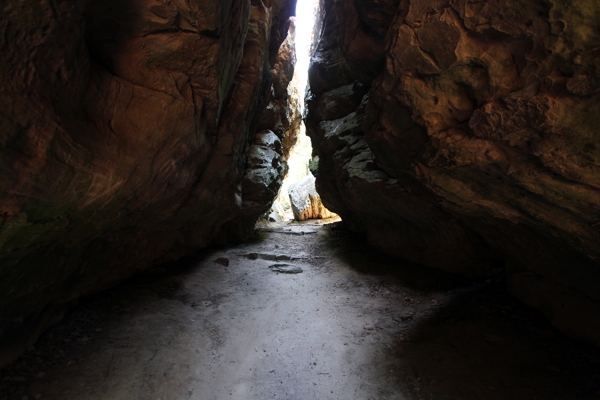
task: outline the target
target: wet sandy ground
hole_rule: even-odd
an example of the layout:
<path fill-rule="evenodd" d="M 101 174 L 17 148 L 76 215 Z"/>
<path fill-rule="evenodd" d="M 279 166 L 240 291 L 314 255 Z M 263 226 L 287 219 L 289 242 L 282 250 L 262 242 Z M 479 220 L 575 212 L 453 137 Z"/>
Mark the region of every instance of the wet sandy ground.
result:
<path fill-rule="evenodd" d="M 600 399 L 600 352 L 591 346 L 563 337 L 536 313 L 507 296 L 501 279 L 475 282 L 408 264 L 378 254 L 366 246 L 364 239 L 350 235 L 338 225 L 310 224 L 278 225 L 259 232 L 252 243 L 208 251 L 173 264 L 159 266 L 114 289 L 85 300 L 69 312 L 65 320 L 45 334 L 31 351 L 1 373 L 0 398 L 14 399 L 422 399 Z M 304 269 L 300 274 L 279 274 L 268 267 L 277 263 L 293 264 Z"/>

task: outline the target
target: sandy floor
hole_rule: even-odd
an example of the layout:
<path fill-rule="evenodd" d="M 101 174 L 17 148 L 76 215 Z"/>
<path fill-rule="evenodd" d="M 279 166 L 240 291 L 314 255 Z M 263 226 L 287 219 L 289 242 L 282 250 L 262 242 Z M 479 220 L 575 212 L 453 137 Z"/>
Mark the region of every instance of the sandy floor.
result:
<path fill-rule="evenodd" d="M 1 373 L 0 398 L 21 399 L 459 399 L 600 399 L 600 352 L 592 347 L 563 337 L 535 312 L 521 305 L 507 295 L 501 282 L 473 282 L 411 265 L 376 254 L 365 245 L 363 239 L 351 236 L 337 225 L 312 224 L 280 225 L 263 230 L 252 243 L 210 251 L 174 264 L 157 267 L 119 287 L 86 300 L 70 312 L 62 323 L 50 330 L 29 353 Z M 268 266 L 284 263 L 302 267 L 302 274 L 275 273 Z"/>

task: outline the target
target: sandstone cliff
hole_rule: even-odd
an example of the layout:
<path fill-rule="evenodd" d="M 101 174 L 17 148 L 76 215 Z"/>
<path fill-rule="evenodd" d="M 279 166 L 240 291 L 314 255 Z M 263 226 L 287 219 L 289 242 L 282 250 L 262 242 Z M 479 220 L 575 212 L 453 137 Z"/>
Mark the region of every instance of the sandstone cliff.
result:
<path fill-rule="evenodd" d="M 600 345 L 600 138 L 600 48 L 600 5 L 592 0 L 573 2 L 562 0 L 525 1 L 409 0 L 323 0 L 323 25 L 312 59 L 306 123 L 319 159 L 317 186 L 326 207 L 339 214 L 352 229 L 366 232 L 370 242 L 388 252 L 427 266 L 475 276 L 506 270 L 509 289 L 521 300 L 543 311 L 556 326 L 572 335 Z"/>
<path fill-rule="evenodd" d="M 257 192 L 278 192 L 274 187 L 285 168 L 282 143 L 289 120 L 285 113 L 286 87 L 293 73 L 293 47 L 288 41 L 281 49 L 295 4 L 294 0 L 202 0 L 188 1 L 124 0 L 32 1 L 5 1 L 0 7 L 0 164 L 0 311 L 0 365 L 35 338 L 58 315 L 65 304 L 80 296 L 107 286 L 158 261 L 176 257 L 230 237 L 240 239 L 263 209 L 267 210 L 272 199 Z M 247 168 L 250 144 L 269 158 L 269 180 L 253 186 L 252 176 L 261 166 Z"/>

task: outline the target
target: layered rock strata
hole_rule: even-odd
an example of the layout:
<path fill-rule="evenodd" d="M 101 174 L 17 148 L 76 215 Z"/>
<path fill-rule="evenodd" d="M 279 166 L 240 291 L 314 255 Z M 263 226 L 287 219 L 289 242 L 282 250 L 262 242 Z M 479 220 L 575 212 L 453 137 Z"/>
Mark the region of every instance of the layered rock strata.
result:
<path fill-rule="evenodd" d="M 104 0 L 76 1 L 54 0 L 44 1 L 5 1 L 0 7 L 0 141 L 1 162 L 0 194 L 0 365 L 30 343 L 75 298 L 110 285 L 158 261 L 169 259 L 230 238 L 242 239 L 250 221 L 266 209 L 284 166 L 282 141 L 289 118 L 285 115 L 286 87 L 293 72 L 293 45 L 284 43 L 295 3 L 291 0 L 210 0 L 178 1 Z"/>
<path fill-rule="evenodd" d="M 387 0 L 323 0 L 323 24 L 312 58 L 306 124 L 319 160 L 317 187 L 327 208 L 339 214 L 352 229 L 366 232 L 369 241 L 385 251 L 424 265 L 469 275 L 488 275 L 504 267 L 510 291 L 524 302 L 543 311 L 556 326 L 572 335 L 600 345 L 600 139 L 600 70 L 600 4 L 591 0 L 574 3 L 564 0 L 545 1 Z"/>

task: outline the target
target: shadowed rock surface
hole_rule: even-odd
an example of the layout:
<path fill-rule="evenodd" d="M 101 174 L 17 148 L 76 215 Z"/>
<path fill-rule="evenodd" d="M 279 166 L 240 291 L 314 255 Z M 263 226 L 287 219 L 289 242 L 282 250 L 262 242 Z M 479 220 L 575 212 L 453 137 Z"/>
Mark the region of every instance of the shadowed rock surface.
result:
<path fill-rule="evenodd" d="M 308 98 L 307 130 L 319 159 L 317 188 L 326 207 L 339 214 L 352 229 L 366 233 L 370 242 L 384 251 L 424 265 L 469 275 L 488 275 L 505 266 L 510 291 L 524 302 L 541 310 L 559 328 L 575 337 L 600 344 L 600 243 L 599 138 L 600 92 L 599 49 L 600 7 L 596 1 L 504 1 L 426 0 L 343 1 L 323 0 L 324 19 L 309 74 L 311 94 Z"/>
<path fill-rule="evenodd" d="M 173 258 L 230 238 L 241 240 L 256 218 L 269 207 L 285 166 L 283 154 L 286 129 L 294 122 L 287 111 L 286 87 L 293 74 L 293 45 L 285 40 L 295 4 L 292 0 L 161 1 L 145 0 L 73 1 L 53 0 L 45 2 L 29 1 L 6 1 L 0 7 L 0 167 L 2 171 L 0 182 L 0 364 L 13 357 L 59 315 L 63 305 L 86 293 L 104 288 L 158 261 Z"/>

